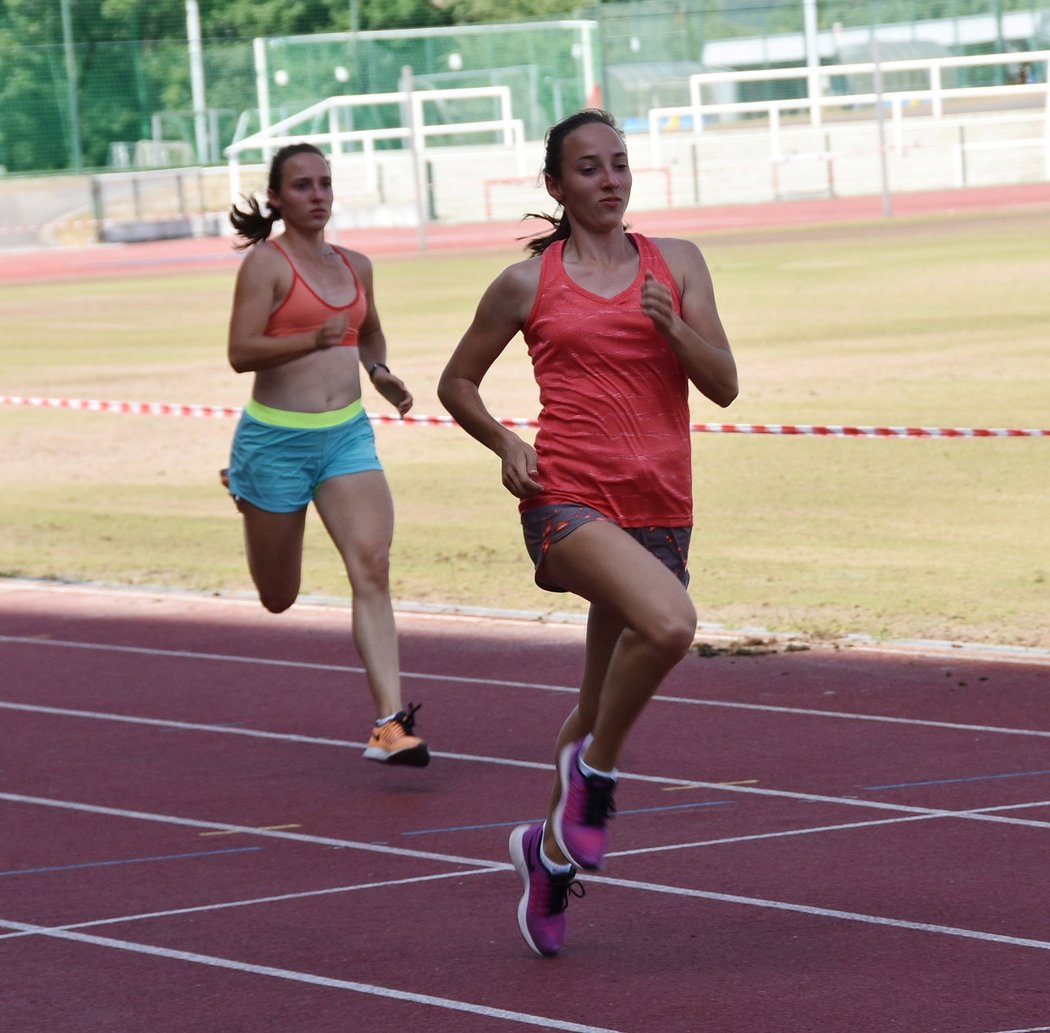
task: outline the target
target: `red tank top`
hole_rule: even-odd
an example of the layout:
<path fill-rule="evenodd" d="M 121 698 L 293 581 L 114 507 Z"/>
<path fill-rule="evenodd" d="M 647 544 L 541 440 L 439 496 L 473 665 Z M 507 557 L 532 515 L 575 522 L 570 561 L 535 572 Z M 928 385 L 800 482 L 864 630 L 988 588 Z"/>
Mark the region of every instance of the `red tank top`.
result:
<path fill-rule="evenodd" d="M 540 279 L 534 303 L 523 330 L 540 392 L 541 411 L 535 443 L 542 494 L 522 501 L 521 509 L 554 502 L 578 502 L 599 510 L 622 527 L 691 526 L 693 518 L 688 380 L 677 358 L 639 306 L 641 287 L 647 270 L 671 289 L 675 311 L 680 314 L 680 293 L 658 247 L 641 234 L 629 234 L 640 255 L 638 276 L 624 291 L 610 299 L 591 293 L 570 279 L 562 262 L 563 240 L 550 245 L 542 255 Z"/>
<path fill-rule="evenodd" d="M 350 272 L 356 289 L 355 299 L 350 304 L 338 306 L 328 303 L 315 292 L 299 273 L 292 259 L 276 240 L 271 242 L 288 262 L 292 270 L 292 285 L 287 295 L 270 316 L 265 331 L 266 336 L 282 337 L 315 330 L 322 326 L 327 319 L 340 312 L 345 312 L 349 320 L 347 332 L 339 344 L 343 346 L 356 346 L 358 342 L 358 331 L 366 315 L 367 303 L 358 278 L 346 257 L 339 249 L 335 249 Z"/>

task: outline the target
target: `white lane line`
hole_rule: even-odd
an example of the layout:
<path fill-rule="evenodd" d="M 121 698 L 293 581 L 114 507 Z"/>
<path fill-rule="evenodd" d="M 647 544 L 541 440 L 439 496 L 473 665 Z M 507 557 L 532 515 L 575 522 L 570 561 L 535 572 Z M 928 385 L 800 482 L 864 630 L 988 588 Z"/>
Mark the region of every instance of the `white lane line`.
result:
<path fill-rule="evenodd" d="M 213 956 L 64 930 L 32 925 L 0 919 L 0 926 L 51 938 L 76 942 L 144 955 L 285 980 L 298 983 L 348 991 L 408 1003 L 419 1004 L 537 1027 L 574 1033 L 620 1033 L 614 1030 L 543 1016 L 480 1005 L 469 1002 L 365 983 L 322 976 L 311 973 L 255 964 Z"/>
<path fill-rule="evenodd" d="M 810 793 L 756 786 L 740 783 L 711 782 L 620 772 L 620 780 L 694 789 L 708 789 L 718 792 L 786 799 L 887 811 L 897 814 L 914 814 L 992 822 L 1039 828 L 1050 828 L 1050 822 L 1004 816 L 995 812 L 1028 807 L 1050 806 L 1050 800 L 991 808 L 970 809 L 962 811 L 913 806 L 885 801 Z M 365 745 L 360 742 L 304 736 L 220 725 L 210 725 L 31 705 L 0 702 L 0 710 L 5 709 L 90 719 L 249 737 L 272 740 L 359 749 Z M 460 762 L 477 763 L 531 770 L 549 771 L 552 764 L 489 756 L 433 751 L 432 757 Z M 0 792 L 0 799 L 20 799 Z M 216 824 L 208 827 L 225 829 L 229 827 Z"/>
<path fill-rule="evenodd" d="M 1050 941 L 1040 940 L 990 932 L 826 908 L 703 890 L 696 890 L 653 883 L 587 874 L 586 880 L 612 886 L 680 897 L 692 898 L 758 907 L 806 915 L 936 934 L 1005 945 L 1050 950 Z"/>
<path fill-rule="evenodd" d="M 728 845 L 824 833 L 931 820 L 941 817 L 937 815 L 911 815 L 908 816 L 775 831 L 698 841 L 677 843 L 634 849 L 611 851 L 605 856 L 609 858 L 656 854 L 691 849 L 697 849 L 715 846 Z"/>
<path fill-rule="evenodd" d="M 652 699 L 660 702 L 816 718 L 861 721 L 877 723 L 1044 738 L 1050 738 L 1050 730 L 1015 728 L 826 710 L 813 708 L 791 707 L 664 695 L 657 694 Z M 339 673 L 364 674 L 364 669 L 356 666 L 176 650 L 0 635 L 0 643 L 89 650 L 172 658 L 281 667 Z M 578 687 L 494 678 L 404 671 L 401 678 L 408 680 L 436 681 L 459 684 L 532 689 L 574 695 L 578 694 Z"/>
<path fill-rule="evenodd" d="M 78 930 L 163 918 L 205 913 L 230 909 L 301 900 L 317 897 L 342 894 L 364 890 L 414 885 L 475 875 L 494 873 L 503 869 L 484 867 L 427 875 L 334 887 L 209 904 L 89 920 L 48 927 L 53 929 Z M 0 933 L 0 941 L 33 935 L 33 931 Z"/>
<path fill-rule="evenodd" d="M 668 844 L 628 850 L 612 851 L 607 856 L 611 858 L 638 855 L 645 855 L 721 845 L 733 845 L 741 843 L 882 826 L 922 821 L 937 820 L 949 817 L 979 820 L 986 815 L 993 816 L 1004 811 L 1046 807 L 1050 805 L 1050 801 L 1034 801 L 1016 804 L 999 805 L 959 812 L 941 812 L 933 810 L 926 813 L 912 814 L 890 818 L 779 830 L 773 832 L 749 834 L 715 839 Z M 1048 822 L 1017 820 L 1009 823 L 1040 828 L 1050 827 Z"/>
<path fill-rule="evenodd" d="M 54 808 L 127 819 L 194 828 L 234 831 L 247 835 L 334 847 L 360 850 L 394 856 L 474 867 L 487 867 L 495 869 L 505 869 L 510 867 L 508 863 L 390 846 L 385 844 L 365 842 L 276 829 L 210 821 L 97 805 L 0 792 L 0 800 L 15 803 Z"/>
<path fill-rule="evenodd" d="M 271 828 L 238 825 L 47 798 L 0 791 L 0 801 L 37 806 L 187 827 L 235 831 L 243 834 L 339 848 L 358 849 L 376 853 L 471 866 L 482 866 L 496 871 L 510 868 L 506 862 L 407 849 L 376 843 L 368 843 Z M 609 856 L 628 856 L 784 837 L 920 820 L 951 819 L 1000 822 L 1028 827 L 1050 828 L 1050 822 L 1002 817 L 1000 812 L 1050 806 L 1050 801 L 1034 801 L 961 811 L 947 811 L 936 809 L 900 806 L 873 802 L 872 807 L 896 812 L 896 817 L 875 821 L 846 823 L 747 835 L 723 839 L 654 846 L 615 853 Z M 848 803 L 864 805 L 863 801 L 789 793 L 785 791 L 769 791 L 772 795 L 811 802 Z"/>
<path fill-rule="evenodd" d="M 1003 945 L 1050 950 L 1050 941 L 944 925 L 753 897 L 587 873 L 584 880 L 614 887 L 656 893 L 689 899 L 705 900 L 787 912 L 813 917 L 831 919 L 941 935 Z M 90 925 L 105 924 L 106 920 L 74 926 L 44 927 L 0 919 L 0 928 L 7 928 L 22 934 L 50 936 L 94 942 L 104 946 L 121 946 L 124 942 L 79 934 L 74 930 Z M 170 912 L 157 912 L 161 916 L 267 902 L 267 897 L 259 900 L 207 906 Z M 494 867 L 482 867 L 469 872 L 449 873 L 449 877 L 468 876 L 491 873 Z M 146 953 L 153 953 L 153 949 L 135 944 L 128 944 L 129 949 L 141 949 Z M 182 957 L 182 952 L 171 952 L 158 949 L 163 956 Z M 122 919 L 128 921 L 156 916 L 144 915 Z M 317 895 L 327 892 L 343 892 L 342 888 L 326 891 L 312 891 Z M 270 899 L 294 899 L 298 894 Z"/>
<path fill-rule="evenodd" d="M 813 916 L 919 931 L 1009 945 L 1050 949 L 1050 942 L 981 931 L 773 900 L 604 876 L 588 873 L 584 879 L 621 888 L 791 912 Z M 309 835 L 246 827 L 242 829 L 247 833 L 268 838 L 289 839 L 329 846 L 342 846 L 431 860 L 445 860 L 485 872 L 511 869 L 510 864 L 483 859 L 450 856 Z M 211 822 L 36 798 L 0 793 L 0 800 L 6 800 L 192 827 L 228 827 Z M 0 922 L 0 927 L 46 935 L 48 928 Z M 470 871 L 449 873 L 454 876 L 468 876 Z M 944 816 L 959 816 L 948 811 Z"/>
<path fill-rule="evenodd" d="M 364 749 L 367 744 L 362 741 L 345 740 L 268 731 L 222 724 L 218 725 L 134 716 L 0 701 L 0 710 L 9 710 L 156 727 L 172 730 L 195 731 L 246 736 L 250 738 L 352 749 Z M 502 758 L 438 752 L 431 750 L 431 757 L 489 763 L 498 765 L 547 771 L 552 769 L 552 764 Z"/>

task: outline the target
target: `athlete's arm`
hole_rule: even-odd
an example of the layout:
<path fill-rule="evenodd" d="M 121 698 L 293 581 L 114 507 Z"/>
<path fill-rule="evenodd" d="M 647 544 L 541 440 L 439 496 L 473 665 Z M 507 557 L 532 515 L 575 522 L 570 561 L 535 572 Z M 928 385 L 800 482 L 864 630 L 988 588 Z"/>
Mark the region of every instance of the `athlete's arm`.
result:
<path fill-rule="evenodd" d="M 371 261 L 361 253 L 340 249 L 351 263 L 364 293 L 367 305 L 365 317 L 358 331 L 358 352 L 360 360 L 378 393 L 398 410 L 402 417 L 409 412 L 413 404 L 413 397 L 403 382 L 389 370 L 387 343 L 375 302 L 373 267 Z"/>
<path fill-rule="evenodd" d="M 491 366 L 523 326 L 534 298 L 538 279 L 538 260 L 531 259 L 509 267 L 490 284 L 479 302 L 474 318 L 443 370 L 438 387 L 438 396 L 450 414 L 469 434 L 501 458 L 503 485 L 516 497 L 523 498 L 541 491 L 543 486 L 537 481 L 537 463 L 535 450 L 515 433 L 495 419 L 481 400 L 480 385 Z"/>
<path fill-rule="evenodd" d="M 716 305 L 713 284 L 708 267 L 699 249 L 691 241 L 663 238 L 657 244 L 678 284 L 681 296 L 681 317 L 674 313 L 670 289 L 648 274 L 642 289 L 642 309 L 675 353 L 691 382 L 710 400 L 723 407 L 728 406 L 736 397 L 739 391 L 736 365 Z"/>

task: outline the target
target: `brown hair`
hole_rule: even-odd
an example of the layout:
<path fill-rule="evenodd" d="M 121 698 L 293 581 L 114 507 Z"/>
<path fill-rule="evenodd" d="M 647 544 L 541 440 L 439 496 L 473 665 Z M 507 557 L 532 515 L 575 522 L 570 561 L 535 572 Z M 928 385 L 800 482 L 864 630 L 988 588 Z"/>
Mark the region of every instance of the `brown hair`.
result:
<path fill-rule="evenodd" d="M 622 139 L 623 135 L 611 113 L 595 108 L 587 108 L 568 116 L 549 128 L 545 137 L 545 147 L 544 164 L 540 174 L 558 182 L 561 178 L 565 138 L 575 130 L 585 125 L 596 123 L 603 124 L 613 129 Z M 543 213 L 527 213 L 522 219 L 538 218 L 547 221 L 553 228 L 551 233 L 530 239 L 525 248 L 534 256 L 541 255 L 554 241 L 568 239 L 571 234 L 571 224 L 564 213 L 554 216 Z"/>
<path fill-rule="evenodd" d="M 243 242 L 234 245 L 235 249 L 242 250 L 268 239 L 275 222 L 281 218 L 279 210 L 267 203 L 267 212 L 264 213 L 256 197 L 244 195 L 247 209 L 242 209 L 234 205 L 231 209 L 229 217 L 231 223 L 239 236 L 243 238 Z M 268 182 L 268 189 L 276 195 L 280 191 L 284 165 L 290 158 L 300 154 L 309 153 L 325 158 L 323 152 L 313 144 L 301 143 L 283 146 L 274 156 L 269 169 Z"/>

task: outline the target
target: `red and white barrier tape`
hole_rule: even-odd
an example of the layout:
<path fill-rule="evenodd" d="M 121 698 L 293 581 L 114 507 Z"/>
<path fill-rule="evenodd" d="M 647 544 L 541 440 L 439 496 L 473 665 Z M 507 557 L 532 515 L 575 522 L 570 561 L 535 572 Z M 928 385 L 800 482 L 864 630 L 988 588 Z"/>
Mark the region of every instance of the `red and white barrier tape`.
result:
<path fill-rule="evenodd" d="M 1050 438 L 1050 429 L 947 427 L 879 426 L 787 424 L 710 423 L 691 423 L 690 430 L 695 433 L 868 438 Z M 0 405 L 123 414 L 190 417 L 210 419 L 237 419 L 242 411 L 241 407 L 32 397 L 0 395 Z M 403 418 L 385 414 L 369 414 L 370 421 L 381 424 L 450 427 L 457 425 L 450 416 L 409 415 Z M 502 418 L 498 422 L 510 428 L 535 428 L 539 424 L 535 418 Z"/>

